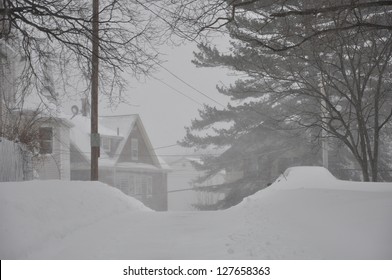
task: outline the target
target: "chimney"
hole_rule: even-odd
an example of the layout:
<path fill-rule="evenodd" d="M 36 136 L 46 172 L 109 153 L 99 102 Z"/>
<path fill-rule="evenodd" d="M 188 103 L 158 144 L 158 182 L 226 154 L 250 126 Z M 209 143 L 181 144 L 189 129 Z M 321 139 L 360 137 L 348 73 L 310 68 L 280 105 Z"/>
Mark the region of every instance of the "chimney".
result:
<path fill-rule="evenodd" d="M 88 99 L 88 97 L 85 97 L 81 99 L 81 111 L 82 115 L 86 117 L 86 116 L 90 115 L 90 105 Z"/>

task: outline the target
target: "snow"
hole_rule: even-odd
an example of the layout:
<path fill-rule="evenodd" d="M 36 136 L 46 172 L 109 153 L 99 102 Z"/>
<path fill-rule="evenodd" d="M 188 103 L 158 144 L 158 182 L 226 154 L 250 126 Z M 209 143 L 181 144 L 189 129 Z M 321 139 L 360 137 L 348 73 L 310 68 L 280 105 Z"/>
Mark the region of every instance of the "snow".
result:
<path fill-rule="evenodd" d="M 87 226 L 123 213 L 147 211 L 151 211 L 140 202 L 127 196 L 123 195 L 121 191 L 98 182 L 87 182 L 51 180 L 47 181 L 40 181 L 0 183 L 0 214 L 2 226 L 0 232 L 0 259 L 29 258 L 30 254 L 35 254 L 51 244 L 56 244 L 61 240 Z"/>
<path fill-rule="evenodd" d="M 68 118 L 73 125 L 72 129 L 70 131 L 70 137 L 73 142 L 82 154 L 90 161 L 91 147 L 90 137 L 91 125 L 91 119 L 80 115 L 76 115 L 76 116 Z M 99 130 L 100 134 L 108 136 L 117 136 L 117 132 L 104 126 L 100 125 Z M 109 158 L 106 152 L 101 148 L 101 154 L 102 158 Z"/>
<path fill-rule="evenodd" d="M 118 116 L 104 116 L 99 118 L 99 121 L 102 127 L 106 127 L 115 129 L 115 134 L 107 134 L 110 135 L 117 135 L 117 130 L 118 128 L 119 135 L 124 137 L 128 137 L 137 119 L 137 115 L 122 115 Z"/>
<path fill-rule="evenodd" d="M 274 184 L 246 199 L 240 204 L 227 210 L 210 212 L 151 212 L 139 202 L 102 183 L 89 182 L 39 181 L 19 183 L 0 183 L 0 212 L 1 218 L 0 241 L 0 259 L 7 259 L 392 259 L 392 183 L 368 183 L 348 182 L 337 180 L 325 169 L 318 167 L 298 167 L 289 169 Z"/>
<path fill-rule="evenodd" d="M 161 169 L 168 170 L 166 171 L 171 171 L 172 168 L 171 167 L 161 156 L 157 156 L 157 158 L 159 162 Z"/>

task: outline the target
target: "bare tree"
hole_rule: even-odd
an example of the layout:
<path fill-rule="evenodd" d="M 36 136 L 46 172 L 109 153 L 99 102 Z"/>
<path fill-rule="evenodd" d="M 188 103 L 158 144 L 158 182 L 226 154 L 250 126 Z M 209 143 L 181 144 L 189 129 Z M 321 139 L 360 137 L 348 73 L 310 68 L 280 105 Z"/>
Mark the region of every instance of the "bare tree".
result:
<path fill-rule="evenodd" d="M 62 85 L 66 88 L 79 83 L 83 84 L 86 92 L 89 86 L 92 53 L 91 42 L 93 37 L 92 28 L 92 6 L 91 1 L 83 0 L 79 1 L 59 0 L 53 1 L 17 0 L 1 0 L 0 13 L 0 24 L 1 28 L 0 39 L 5 41 L 17 51 L 24 60 L 20 75 L 25 92 L 32 91 L 31 87 L 36 87 L 37 94 L 44 93 L 56 98 L 54 90 L 48 90 L 46 73 L 50 72 L 54 77 L 62 80 L 53 84 Z M 155 7 L 148 1 L 139 1 L 101 0 L 99 14 L 99 32 L 100 36 L 99 55 L 101 69 L 100 74 L 100 91 L 105 93 L 112 99 L 120 97 L 125 84 L 124 73 L 129 72 L 137 76 L 148 74 L 158 61 L 156 46 L 168 38 L 171 28 L 155 17 L 153 13 L 159 13 L 159 9 Z"/>
<path fill-rule="evenodd" d="M 304 1 L 290 0 L 205 0 L 201 1 L 183 0 L 181 1 L 167 1 L 166 5 L 171 7 L 176 12 L 169 12 L 183 33 L 189 36 L 197 36 L 209 31 L 225 32 L 224 26 L 231 24 L 241 24 L 241 17 L 250 11 L 257 14 L 258 20 L 262 20 L 263 25 L 259 28 L 259 34 L 268 33 L 269 37 L 257 38 L 258 45 L 277 51 L 282 51 L 299 46 L 311 39 L 330 33 L 360 28 L 365 31 L 380 30 L 392 31 L 392 20 L 390 14 L 392 10 L 392 1 L 354 0 L 308 0 Z M 284 34 L 277 32 L 270 32 L 274 26 L 286 26 L 294 31 L 296 27 L 290 24 L 293 20 L 297 22 L 300 17 L 302 22 L 309 22 L 313 24 L 306 32 L 293 32 L 288 40 L 283 40 Z M 331 17 L 339 20 L 331 21 Z"/>

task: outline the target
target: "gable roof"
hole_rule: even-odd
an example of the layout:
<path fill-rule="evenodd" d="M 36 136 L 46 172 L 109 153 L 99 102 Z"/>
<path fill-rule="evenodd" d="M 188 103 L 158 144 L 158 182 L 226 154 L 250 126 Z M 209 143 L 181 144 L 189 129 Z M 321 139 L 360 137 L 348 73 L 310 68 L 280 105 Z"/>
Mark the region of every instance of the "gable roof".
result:
<path fill-rule="evenodd" d="M 103 116 L 99 117 L 99 125 L 98 130 L 101 136 L 106 136 L 120 139 L 120 142 L 112 157 L 101 148 L 101 155 L 99 159 L 99 164 L 102 166 L 116 166 L 119 158 L 133 129 L 137 126 L 151 156 L 154 166 L 158 168 L 164 169 L 165 167 L 161 160 L 157 156 L 155 153 L 148 136 L 139 116 L 139 115 L 135 114 L 131 115 Z M 80 115 L 77 115 L 70 120 L 74 125 L 70 132 L 70 141 L 89 163 L 91 159 L 90 133 L 91 119 Z"/>

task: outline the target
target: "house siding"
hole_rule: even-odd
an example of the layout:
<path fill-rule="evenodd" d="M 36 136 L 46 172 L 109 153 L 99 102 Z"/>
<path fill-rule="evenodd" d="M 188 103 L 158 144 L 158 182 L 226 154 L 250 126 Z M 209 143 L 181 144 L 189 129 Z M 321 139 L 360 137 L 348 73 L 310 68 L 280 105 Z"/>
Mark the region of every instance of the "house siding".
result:
<path fill-rule="evenodd" d="M 169 164 L 171 168 L 171 171 L 168 175 L 168 210 L 173 211 L 186 211 L 197 210 L 193 205 L 197 203 L 198 192 L 192 189 L 194 185 L 193 181 L 202 175 L 202 172 L 196 170 L 189 159 L 184 157 Z"/>
<path fill-rule="evenodd" d="M 167 174 L 165 173 L 158 173 L 152 175 L 152 197 L 150 198 L 146 198 L 142 199 L 142 202 L 147 206 L 157 211 L 166 211 L 168 210 L 167 179 Z"/>
<path fill-rule="evenodd" d="M 71 170 L 71 180 L 80 181 L 90 181 L 91 177 L 91 173 L 89 169 L 87 170 Z"/>
<path fill-rule="evenodd" d="M 40 179 L 45 180 L 57 179 L 64 180 L 70 180 L 70 153 L 68 152 L 70 148 L 69 128 L 63 125 L 60 125 L 51 123 L 44 126 L 53 127 L 53 149 L 51 154 L 45 155 L 41 155 L 36 164 L 36 170 Z"/>
<path fill-rule="evenodd" d="M 60 179 L 63 180 L 70 180 L 70 137 L 69 128 L 63 125 L 58 128 L 59 136 L 59 138 L 55 140 L 57 140 L 59 144 L 58 148 L 59 148 L 58 152 L 60 155 Z"/>
<path fill-rule="evenodd" d="M 90 169 L 90 165 L 89 163 L 81 154 L 75 147 L 73 144 L 70 144 L 70 162 L 72 167 L 70 172 L 71 174 L 71 181 L 72 180 L 78 180 L 76 179 L 75 179 L 75 175 L 72 175 L 72 173 L 76 170 Z"/>
<path fill-rule="evenodd" d="M 127 195 L 132 196 L 139 200 L 151 209 L 158 211 L 166 211 L 168 207 L 167 194 L 167 170 L 162 168 L 151 147 L 149 140 L 139 119 L 133 116 L 119 116 L 119 126 L 122 127 L 121 132 L 130 131 L 128 135 L 110 135 L 111 129 L 115 134 L 116 123 L 113 118 L 114 116 L 110 118 L 111 122 L 106 123 L 106 134 L 102 136 L 112 140 L 110 150 L 108 153 L 101 152 L 102 157 L 99 163 L 99 181 L 119 189 Z M 82 150 L 87 147 L 77 145 L 79 139 L 75 138 L 75 134 L 71 134 L 71 180 L 90 180 L 90 165 L 88 154 L 82 154 Z M 85 120 L 78 116 L 71 121 L 77 130 L 78 135 L 86 138 L 87 132 L 84 131 L 84 126 Z M 137 157 L 132 158 L 132 143 L 137 139 L 138 152 Z M 87 139 L 83 139 L 85 144 Z"/>
<path fill-rule="evenodd" d="M 147 164 L 154 165 L 154 163 L 146 144 L 143 139 L 137 126 L 138 125 L 135 125 L 130 134 L 125 145 L 122 153 L 120 157 L 119 158 L 119 162 L 138 162 Z M 138 141 L 138 159 L 133 161 L 132 157 L 132 139 L 137 139 Z"/>
<path fill-rule="evenodd" d="M 159 211 L 168 211 L 167 186 L 167 174 L 162 172 L 157 172 L 153 173 L 147 172 L 142 172 L 118 171 L 114 174 L 113 172 L 106 173 L 101 176 L 99 180 L 108 184 L 113 185 L 118 189 L 122 190 L 121 185 L 124 184 L 131 185 L 130 178 L 137 178 L 141 181 L 143 177 L 151 178 L 152 186 L 152 195 L 147 195 L 144 189 L 141 193 L 137 193 L 129 194 L 125 192 L 127 194 L 134 197 L 142 202 L 148 207 L 154 210 Z M 113 180 L 113 175 L 115 178 L 115 184 L 110 184 Z M 137 190 L 132 190 L 135 192 Z"/>

